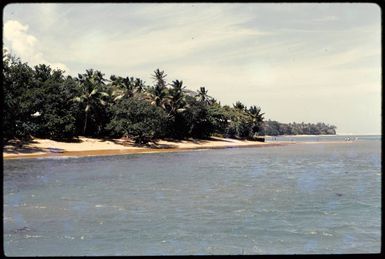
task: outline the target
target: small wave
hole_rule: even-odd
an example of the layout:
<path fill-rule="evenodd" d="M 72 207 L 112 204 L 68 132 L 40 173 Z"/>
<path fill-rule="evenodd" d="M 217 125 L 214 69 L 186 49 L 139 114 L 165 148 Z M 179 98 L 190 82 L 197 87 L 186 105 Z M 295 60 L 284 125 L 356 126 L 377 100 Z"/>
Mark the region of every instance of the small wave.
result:
<path fill-rule="evenodd" d="M 372 204 L 364 202 L 358 200 L 354 203 L 357 205 L 359 205 L 365 207 L 377 208 L 378 207 L 374 204 Z"/>
<path fill-rule="evenodd" d="M 194 152 L 203 151 L 207 151 L 211 149 L 205 148 L 202 148 L 198 149 L 193 149 L 188 151 Z"/>
<path fill-rule="evenodd" d="M 28 238 L 39 238 L 43 236 L 39 235 L 26 235 L 23 237 Z"/>
<path fill-rule="evenodd" d="M 99 204 L 95 205 L 95 208 L 106 208 L 106 207 L 118 209 L 120 211 L 125 210 L 125 208 L 121 206 L 113 205 L 106 205 Z"/>

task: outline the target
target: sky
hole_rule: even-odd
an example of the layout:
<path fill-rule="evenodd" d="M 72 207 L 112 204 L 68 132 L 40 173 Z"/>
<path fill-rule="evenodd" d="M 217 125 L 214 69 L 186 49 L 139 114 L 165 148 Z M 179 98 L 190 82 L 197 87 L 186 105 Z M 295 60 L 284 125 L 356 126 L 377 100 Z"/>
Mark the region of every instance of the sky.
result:
<path fill-rule="evenodd" d="M 3 10 L 3 47 L 32 66 L 43 63 L 64 70 L 73 77 L 89 68 L 100 70 L 108 79 L 111 75 L 140 77 L 149 85 L 153 84 L 151 76 L 156 68 L 166 71 L 168 82 L 179 79 L 192 91 L 204 86 L 208 93 L 223 104 L 232 105 L 238 100 L 248 106 L 253 105 L 261 106 L 266 118 L 283 122 L 323 122 L 337 126 L 337 134 L 381 134 L 381 11 L 378 5 L 369 3 L 183 3 L 68 4 L 7 4 Z"/>

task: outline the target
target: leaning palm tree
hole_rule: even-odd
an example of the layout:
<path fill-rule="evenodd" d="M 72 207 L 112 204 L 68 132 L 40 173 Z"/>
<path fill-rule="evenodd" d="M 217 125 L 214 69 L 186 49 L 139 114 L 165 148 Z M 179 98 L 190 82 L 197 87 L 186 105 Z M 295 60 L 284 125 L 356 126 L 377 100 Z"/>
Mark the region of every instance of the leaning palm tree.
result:
<path fill-rule="evenodd" d="M 88 69 L 85 74 L 78 74 L 78 78 L 75 78 L 79 85 L 81 94 L 73 99 L 74 100 L 85 105 L 85 117 L 83 130 L 83 134 L 85 134 L 87 129 L 88 117 L 90 112 L 98 103 L 104 106 L 106 105 L 106 101 L 102 98 L 110 95 L 102 90 L 102 86 L 104 85 L 105 78 L 104 80 L 103 75 L 100 71 L 95 71 L 92 69 Z"/>
<path fill-rule="evenodd" d="M 111 96 L 112 96 L 114 101 L 115 101 L 122 98 L 124 94 L 124 91 L 121 89 L 122 79 L 121 77 L 118 77 L 114 75 L 111 75 L 110 78 L 109 82 L 110 88 L 109 86 Z"/>
<path fill-rule="evenodd" d="M 135 95 L 139 94 L 139 95 L 143 93 L 146 87 L 144 81 L 139 78 L 129 77 L 125 77 L 125 78 L 118 76 L 112 75 L 109 80 L 111 85 L 112 89 L 111 95 L 114 97 L 114 101 L 121 99 L 124 97 L 132 97 Z"/>
<path fill-rule="evenodd" d="M 111 85 L 112 89 L 112 93 L 110 94 L 114 97 L 114 101 L 121 99 L 124 97 L 132 97 L 134 96 L 136 91 L 134 83 L 134 78 L 132 77 L 128 77 L 124 78 L 119 76 L 120 77 L 116 77 L 114 74 L 110 78 Z"/>

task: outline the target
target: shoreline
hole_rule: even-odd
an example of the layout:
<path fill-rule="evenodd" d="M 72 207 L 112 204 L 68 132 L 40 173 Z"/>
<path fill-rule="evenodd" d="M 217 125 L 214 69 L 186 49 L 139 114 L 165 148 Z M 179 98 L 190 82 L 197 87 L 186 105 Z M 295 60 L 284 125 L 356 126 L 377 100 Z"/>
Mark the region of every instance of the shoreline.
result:
<path fill-rule="evenodd" d="M 262 142 L 213 137 L 208 140 L 160 140 L 155 143 L 151 143 L 146 146 L 136 146 L 131 139 L 114 139 L 108 140 L 80 137 L 79 141 L 69 142 L 61 142 L 52 140 L 35 138 L 31 142 L 20 148 L 15 145 L 7 145 L 3 147 L 3 160 L 18 159 L 41 158 L 68 157 L 77 157 L 106 156 L 132 154 L 157 153 L 176 152 L 180 152 L 205 149 L 221 149 L 230 148 L 253 147 L 265 147 L 291 145 L 296 143 L 280 142 Z M 60 150 L 57 152 L 52 152 L 52 149 Z"/>

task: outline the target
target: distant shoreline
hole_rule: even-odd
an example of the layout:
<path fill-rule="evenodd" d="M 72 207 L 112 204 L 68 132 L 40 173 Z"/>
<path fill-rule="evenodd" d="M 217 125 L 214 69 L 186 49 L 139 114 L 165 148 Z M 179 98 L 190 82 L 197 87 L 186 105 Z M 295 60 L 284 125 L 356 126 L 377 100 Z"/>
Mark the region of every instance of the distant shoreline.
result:
<path fill-rule="evenodd" d="M 35 138 L 32 142 L 21 147 L 14 145 L 6 145 L 3 149 L 3 159 L 10 159 L 37 158 L 63 157 L 72 156 L 76 157 L 95 156 L 105 156 L 131 154 L 154 153 L 173 152 L 188 151 L 202 149 L 220 149 L 229 148 L 252 147 L 261 147 L 291 145 L 295 143 L 281 142 L 277 142 L 271 143 L 223 138 L 212 137 L 210 140 L 161 140 L 146 146 L 135 146 L 132 140 L 118 139 L 107 140 L 90 138 L 80 137 L 78 142 L 61 142 L 52 140 Z"/>

